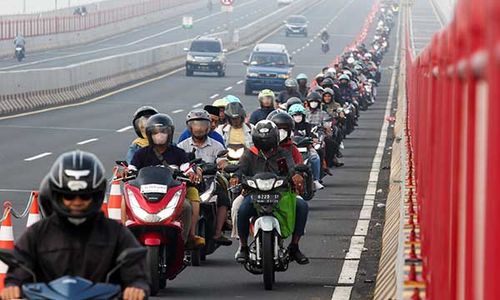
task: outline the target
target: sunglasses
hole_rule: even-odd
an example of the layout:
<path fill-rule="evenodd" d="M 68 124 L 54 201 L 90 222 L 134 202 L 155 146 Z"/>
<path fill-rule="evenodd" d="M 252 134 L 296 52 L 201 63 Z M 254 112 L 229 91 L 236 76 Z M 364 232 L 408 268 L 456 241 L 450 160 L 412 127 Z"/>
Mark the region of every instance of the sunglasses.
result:
<path fill-rule="evenodd" d="M 62 197 L 63 199 L 71 201 L 77 199 L 75 198 L 80 197 L 80 199 L 85 200 L 83 201 L 88 201 L 92 199 L 93 198 L 93 194 L 79 194 L 81 195 L 73 194 L 63 194 Z"/>

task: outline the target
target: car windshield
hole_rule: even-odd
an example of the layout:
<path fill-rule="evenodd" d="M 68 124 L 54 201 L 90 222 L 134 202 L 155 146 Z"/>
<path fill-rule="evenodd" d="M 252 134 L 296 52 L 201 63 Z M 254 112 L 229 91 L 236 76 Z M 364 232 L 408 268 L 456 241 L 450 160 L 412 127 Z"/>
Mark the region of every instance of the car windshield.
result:
<path fill-rule="evenodd" d="M 286 54 L 282 53 L 274 53 L 254 52 L 251 58 L 251 64 L 256 65 L 287 65 L 288 63 L 288 59 Z"/>
<path fill-rule="evenodd" d="M 221 46 L 219 42 L 205 41 L 194 41 L 191 45 L 190 51 L 195 52 L 221 52 Z"/>
<path fill-rule="evenodd" d="M 303 17 L 290 17 L 287 21 L 288 23 L 293 24 L 302 24 L 306 23 L 306 19 Z"/>

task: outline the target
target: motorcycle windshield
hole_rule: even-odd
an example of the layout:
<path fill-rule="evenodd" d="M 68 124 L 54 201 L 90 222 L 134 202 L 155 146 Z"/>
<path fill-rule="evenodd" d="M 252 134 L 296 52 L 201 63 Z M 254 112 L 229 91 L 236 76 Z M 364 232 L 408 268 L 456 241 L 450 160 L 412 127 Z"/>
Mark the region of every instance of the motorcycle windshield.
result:
<path fill-rule="evenodd" d="M 138 174 L 136 179 L 130 182 L 130 184 L 141 189 L 141 193 L 144 195 L 148 202 L 157 202 L 161 200 L 167 192 L 167 188 L 177 186 L 181 183 L 175 180 L 174 179 L 171 170 L 167 168 L 154 166 L 156 167 L 146 167 L 141 169 Z"/>

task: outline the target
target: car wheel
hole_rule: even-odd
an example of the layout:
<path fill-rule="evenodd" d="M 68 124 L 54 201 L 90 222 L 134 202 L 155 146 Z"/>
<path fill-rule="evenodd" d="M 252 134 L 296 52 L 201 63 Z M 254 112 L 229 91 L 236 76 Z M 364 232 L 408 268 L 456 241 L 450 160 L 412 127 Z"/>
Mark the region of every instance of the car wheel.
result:
<path fill-rule="evenodd" d="M 253 90 L 247 85 L 245 85 L 245 95 L 251 95 L 253 94 Z"/>

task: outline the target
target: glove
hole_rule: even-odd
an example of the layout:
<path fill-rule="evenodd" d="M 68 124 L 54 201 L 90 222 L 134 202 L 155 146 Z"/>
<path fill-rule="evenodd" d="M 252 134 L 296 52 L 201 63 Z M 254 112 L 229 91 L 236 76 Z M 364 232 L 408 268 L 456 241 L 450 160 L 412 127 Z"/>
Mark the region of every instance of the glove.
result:
<path fill-rule="evenodd" d="M 301 174 L 296 174 L 292 177 L 292 181 L 294 185 L 296 193 L 299 194 L 303 194 L 304 190 L 304 180 Z"/>
<path fill-rule="evenodd" d="M 229 182 L 230 187 L 231 187 L 235 186 L 239 184 L 239 178 L 237 177 L 232 177 Z"/>

